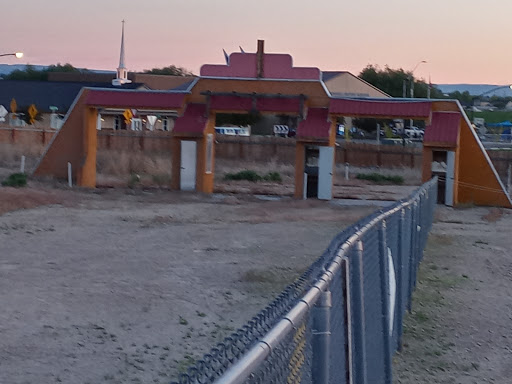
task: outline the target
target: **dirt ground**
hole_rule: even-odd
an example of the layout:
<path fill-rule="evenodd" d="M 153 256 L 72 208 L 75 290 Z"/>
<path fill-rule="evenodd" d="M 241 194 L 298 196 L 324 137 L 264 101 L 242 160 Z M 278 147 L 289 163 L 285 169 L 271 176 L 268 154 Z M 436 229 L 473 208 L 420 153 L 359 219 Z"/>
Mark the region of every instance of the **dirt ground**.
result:
<path fill-rule="evenodd" d="M 512 383 L 512 298 L 510 294 L 512 286 L 512 242 L 510 238 L 512 223 L 512 211 L 493 208 L 452 209 L 445 207 L 438 207 L 436 218 L 420 270 L 418 286 L 414 296 L 412 313 L 405 319 L 403 352 L 395 356 L 394 383 L 455 383 L 459 384 L 488 383 Z"/>
<path fill-rule="evenodd" d="M 377 208 L 373 207 L 344 207 L 321 201 L 297 201 L 287 198 L 277 201 L 263 201 L 249 195 L 220 195 L 206 196 L 159 191 L 98 189 L 93 192 L 31 183 L 31 187 L 22 189 L 0 188 L 0 304 L 0 383 L 165 383 L 265 306 L 281 289 L 320 256 L 336 233 Z"/>

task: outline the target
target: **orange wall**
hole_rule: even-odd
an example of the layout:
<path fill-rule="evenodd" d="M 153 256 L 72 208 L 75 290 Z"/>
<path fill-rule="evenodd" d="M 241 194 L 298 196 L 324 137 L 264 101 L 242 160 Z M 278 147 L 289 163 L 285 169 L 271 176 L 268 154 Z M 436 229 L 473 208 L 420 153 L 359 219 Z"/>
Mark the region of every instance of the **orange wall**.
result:
<path fill-rule="evenodd" d="M 485 151 L 481 149 L 467 122 L 463 119 L 460 135 L 458 188 L 458 194 L 457 199 L 459 203 L 473 203 L 477 205 L 492 206 L 499 206 L 512 208 L 512 204 L 506 194 L 493 171 L 492 163 L 490 164 L 485 156 Z"/>
<path fill-rule="evenodd" d="M 40 176 L 52 176 L 58 178 L 67 178 L 67 163 L 70 162 L 72 166 L 74 180 L 80 180 L 81 168 L 85 160 L 84 153 L 84 131 L 83 126 L 86 113 L 85 99 L 89 90 L 84 90 L 78 97 L 78 101 L 60 130 L 53 138 L 35 171 L 33 175 Z"/>

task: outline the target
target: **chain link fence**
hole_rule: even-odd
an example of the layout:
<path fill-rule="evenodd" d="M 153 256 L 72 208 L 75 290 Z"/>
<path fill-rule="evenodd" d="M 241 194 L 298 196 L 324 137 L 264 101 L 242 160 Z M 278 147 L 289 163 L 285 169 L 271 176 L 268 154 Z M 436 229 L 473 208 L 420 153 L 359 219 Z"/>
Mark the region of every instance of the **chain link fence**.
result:
<path fill-rule="evenodd" d="M 400 201 L 383 211 L 378 211 L 356 223 L 336 236 L 322 256 L 300 277 L 283 291 L 276 299 L 244 326 L 221 342 L 172 384 L 201 384 L 205 383 L 228 384 L 242 383 L 325 384 L 333 383 L 352 384 L 392 384 L 392 356 L 401 346 L 403 316 L 406 310 L 411 308 L 412 293 L 416 284 L 417 271 L 432 223 L 437 196 L 437 177 L 425 184 L 407 199 Z"/>

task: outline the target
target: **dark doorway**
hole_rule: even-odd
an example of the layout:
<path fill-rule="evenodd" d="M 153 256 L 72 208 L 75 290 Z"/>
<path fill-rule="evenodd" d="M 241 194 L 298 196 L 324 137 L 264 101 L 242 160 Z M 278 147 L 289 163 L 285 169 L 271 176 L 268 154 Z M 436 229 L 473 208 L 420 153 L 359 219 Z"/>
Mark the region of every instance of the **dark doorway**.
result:
<path fill-rule="evenodd" d="M 431 167 L 432 173 L 432 177 L 437 176 L 438 178 L 437 203 L 445 205 L 446 200 L 446 186 L 447 164 L 447 151 L 433 151 L 432 153 L 433 155 Z"/>

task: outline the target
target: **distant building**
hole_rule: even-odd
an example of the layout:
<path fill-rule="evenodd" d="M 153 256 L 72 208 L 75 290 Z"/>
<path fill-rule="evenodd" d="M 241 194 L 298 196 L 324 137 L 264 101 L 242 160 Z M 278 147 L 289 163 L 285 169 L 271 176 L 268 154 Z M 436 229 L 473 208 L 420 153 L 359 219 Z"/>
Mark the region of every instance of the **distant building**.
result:
<path fill-rule="evenodd" d="M 322 71 L 322 80 L 333 97 L 358 97 L 381 98 L 389 98 L 390 96 L 384 92 L 369 83 L 347 71 Z"/>

